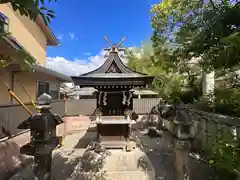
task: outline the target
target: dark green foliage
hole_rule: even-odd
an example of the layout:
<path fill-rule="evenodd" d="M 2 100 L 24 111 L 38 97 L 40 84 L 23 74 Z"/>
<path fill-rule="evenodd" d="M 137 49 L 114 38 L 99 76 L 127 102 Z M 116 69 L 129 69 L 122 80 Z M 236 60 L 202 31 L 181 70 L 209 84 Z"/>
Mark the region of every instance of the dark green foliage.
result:
<path fill-rule="evenodd" d="M 14 11 L 18 11 L 21 15 L 29 17 L 31 20 L 35 21 L 38 16 L 40 15 L 43 19 L 47 26 L 49 24 L 51 19 L 55 17 L 54 12 L 46 7 L 45 4 L 44 6 L 45 2 L 44 0 L 0 0 L 0 4 L 4 4 L 9 3 L 11 4 Z M 0 68 L 4 68 L 14 62 L 13 58 L 11 57 L 21 57 L 22 61 L 20 61 L 20 64 L 23 69 L 28 68 L 35 63 L 35 59 L 32 57 L 26 52 L 22 50 L 15 50 L 11 55 L 11 56 L 4 54 L 0 54 Z M 8 32 L 4 32 L 4 25 L 7 23 L 3 21 L 0 21 L 0 39 L 11 34 Z M 48 0 L 48 2 L 56 2 L 56 0 Z"/>
<path fill-rule="evenodd" d="M 231 68 L 239 65 L 240 51 L 240 2 L 227 0 L 223 1 L 219 1 L 215 0 L 207 1 L 204 5 L 203 1 L 191 0 L 193 1 L 185 0 L 166 0 L 152 7 L 152 25 L 155 31 L 152 38 L 155 53 L 159 56 L 159 52 L 163 52 L 163 45 L 176 56 L 170 59 L 177 63 L 184 61 L 189 61 L 193 57 L 201 57 L 201 66 L 207 71 L 211 69 L 216 69 Z"/>
<path fill-rule="evenodd" d="M 239 116 L 240 118 L 240 89 L 236 88 L 231 88 L 233 89 L 216 89 L 215 92 L 215 101 L 214 105 L 215 109 L 215 112 L 222 114 L 226 114 L 232 116 Z"/>
<path fill-rule="evenodd" d="M 214 97 L 215 97 L 213 102 L 212 102 L 208 100 L 210 98 L 202 98 L 198 101 L 195 101 L 192 106 L 192 108 L 194 108 L 205 111 L 212 112 L 225 115 L 234 116 L 240 117 L 240 89 L 238 88 L 232 88 L 230 89 L 215 89 Z"/>
<path fill-rule="evenodd" d="M 18 12 L 22 15 L 28 16 L 30 19 L 35 21 L 38 15 L 41 15 L 46 24 L 50 23 L 51 18 L 55 18 L 54 12 L 46 7 L 45 5 L 44 7 L 45 1 L 43 0 L 13 0 L 15 1 L 9 0 L 0 0 L 0 4 L 12 3 L 11 4 L 14 11 L 20 11 Z M 56 2 L 56 0 L 48 0 L 48 2 Z"/>

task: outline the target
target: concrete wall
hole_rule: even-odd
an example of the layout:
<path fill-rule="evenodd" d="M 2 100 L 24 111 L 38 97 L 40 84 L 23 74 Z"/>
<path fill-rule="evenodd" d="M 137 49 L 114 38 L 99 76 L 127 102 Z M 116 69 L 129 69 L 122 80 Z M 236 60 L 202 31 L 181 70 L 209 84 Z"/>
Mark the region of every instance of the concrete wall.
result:
<path fill-rule="evenodd" d="M 47 39 L 46 37 L 40 28 L 37 24 L 26 17 L 25 16 L 21 16 L 18 12 L 14 12 L 9 4 L 1 4 L 0 7 L 0 12 L 7 16 L 9 20 L 9 31 L 17 40 L 39 63 L 44 64 L 45 64 L 46 58 L 46 49 Z"/>

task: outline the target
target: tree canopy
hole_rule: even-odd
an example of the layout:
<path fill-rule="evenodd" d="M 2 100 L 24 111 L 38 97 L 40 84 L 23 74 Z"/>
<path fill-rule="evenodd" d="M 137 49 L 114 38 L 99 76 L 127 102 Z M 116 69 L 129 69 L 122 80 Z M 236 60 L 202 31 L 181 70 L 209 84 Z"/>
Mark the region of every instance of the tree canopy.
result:
<path fill-rule="evenodd" d="M 19 11 L 20 14 L 29 17 L 30 19 L 35 21 L 38 15 L 42 16 L 47 25 L 49 22 L 50 24 L 50 20 L 55 17 L 54 11 L 50 9 L 47 8 L 45 4 L 46 4 L 45 0 L 13 0 L 15 1 L 9 0 L 0 0 L 0 4 L 4 4 L 9 3 L 11 4 L 14 11 Z M 55 2 L 58 0 L 48 0 L 48 2 Z"/>
<path fill-rule="evenodd" d="M 153 6 L 151 10 L 151 15 L 152 25 L 154 29 L 154 33 L 152 39 L 156 55 L 161 53 L 162 44 L 172 47 L 167 49 L 168 53 L 174 54 L 173 62 L 177 63 L 191 60 L 192 57 L 201 57 L 201 63 L 206 70 L 213 69 L 227 69 L 239 66 L 240 46 L 240 4 L 238 1 L 228 0 L 217 1 L 217 0 L 202 1 L 196 0 L 166 0 Z"/>

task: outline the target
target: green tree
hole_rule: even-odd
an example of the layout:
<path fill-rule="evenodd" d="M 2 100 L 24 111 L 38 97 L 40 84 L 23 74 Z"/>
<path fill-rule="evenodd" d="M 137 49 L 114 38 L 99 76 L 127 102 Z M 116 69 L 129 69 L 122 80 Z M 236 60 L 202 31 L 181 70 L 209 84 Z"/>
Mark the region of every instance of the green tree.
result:
<path fill-rule="evenodd" d="M 139 72 L 154 76 L 155 76 L 152 86 L 154 89 L 158 91 L 162 98 L 166 100 L 171 102 L 179 98 L 182 92 L 186 91 L 195 86 L 195 79 L 193 79 L 194 72 L 192 67 L 187 70 L 187 66 L 182 65 L 180 68 L 174 65 L 169 63 L 169 61 L 164 61 L 165 58 L 171 59 L 171 55 L 170 55 L 165 52 L 161 53 L 161 60 L 157 60 L 157 58 L 154 54 L 152 44 L 151 42 L 143 42 L 141 46 L 137 48 L 137 47 L 130 48 L 127 52 L 128 67 Z M 188 71 L 188 74 L 181 73 L 184 68 L 184 72 Z M 157 56 L 160 57 L 160 55 Z"/>
<path fill-rule="evenodd" d="M 161 50 L 163 46 L 174 48 L 166 48 L 174 57 L 170 59 L 179 67 L 180 64 L 186 64 L 194 58 L 200 58 L 199 64 L 202 70 L 207 71 L 214 69 L 217 75 L 225 76 L 234 73 L 239 70 L 240 48 L 240 2 L 237 0 L 210 0 L 206 1 L 192 0 L 164 0 L 152 7 L 151 14 L 152 25 L 154 29 L 154 33 L 152 37 L 154 50 L 155 54 L 159 54 L 159 49 Z M 239 144 L 223 137 L 219 137 L 215 144 L 212 145 L 207 152 L 214 158 L 209 162 L 223 172 L 225 171 L 239 173 Z M 211 102 L 214 106 L 208 108 L 224 114 L 227 113 L 231 115 L 239 115 L 238 101 L 239 101 L 239 90 L 237 87 L 236 83 L 229 89 L 220 89 L 215 91 L 215 101 Z M 207 107 L 210 102 L 206 102 L 202 107 Z M 231 179 L 228 174 L 228 177 L 221 176 L 224 179 Z M 230 81 L 235 81 L 236 78 L 230 78 Z M 220 135 L 218 132 L 216 136 Z M 229 85 L 229 80 L 227 84 Z"/>
<path fill-rule="evenodd" d="M 239 24 L 240 20 L 240 4 L 238 1 L 222 0 L 223 1 L 211 0 L 206 2 L 197 0 L 166 0 L 153 6 L 151 12 L 152 25 L 155 31 L 152 38 L 154 47 L 156 52 L 159 48 L 159 44 L 176 44 L 175 48 L 173 48 L 174 54 L 179 57 L 174 59 L 178 62 L 183 60 L 187 61 L 194 57 L 202 57 L 201 63 L 206 71 L 212 68 L 217 69 L 225 69 L 234 67 L 239 65 L 240 45 L 240 28 Z"/>
<path fill-rule="evenodd" d="M 20 14 L 29 17 L 30 19 L 35 21 L 38 15 L 42 16 L 47 25 L 53 17 L 54 19 L 55 17 L 55 15 L 53 10 L 47 8 L 45 4 L 46 4 L 45 0 L 7 0 L 0 0 L 0 4 L 4 4 L 9 3 L 11 4 L 14 11 L 19 11 Z M 48 0 L 48 2 L 56 2 L 56 0 Z"/>

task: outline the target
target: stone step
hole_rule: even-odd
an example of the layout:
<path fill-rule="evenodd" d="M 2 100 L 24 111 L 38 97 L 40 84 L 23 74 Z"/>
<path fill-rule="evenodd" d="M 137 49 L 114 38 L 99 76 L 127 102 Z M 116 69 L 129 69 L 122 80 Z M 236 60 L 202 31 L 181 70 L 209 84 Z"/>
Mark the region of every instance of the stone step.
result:
<path fill-rule="evenodd" d="M 107 172 L 96 172 L 98 173 L 90 172 L 80 172 L 74 176 L 71 176 L 71 180 L 85 179 L 88 180 L 155 180 L 155 174 L 151 171 L 146 172 L 142 171 L 109 171 Z M 70 177 L 69 179 L 66 180 L 70 180 Z"/>
<path fill-rule="evenodd" d="M 109 171 L 124 171 L 128 170 L 133 171 L 140 171 L 138 170 L 144 171 L 152 169 L 150 162 L 146 154 L 141 151 L 138 149 L 135 150 L 131 152 L 129 152 L 113 151 L 115 150 L 110 151 L 111 155 L 109 156 L 105 159 L 105 163 L 103 169 Z"/>
<path fill-rule="evenodd" d="M 87 152 L 83 155 L 80 163 L 76 166 L 75 171 L 94 172 L 101 172 L 108 171 L 106 172 L 112 171 L 110 172 L 121 171 L 149 171 L 153 170 L 153 168 L 148 157 L 145 153 L 138 149 L 135 150 L 131 152 L 125 152 L 121 150 L 107 150 L 106 152 L 98 154 L 92 151 Z"/>
<path fill-rule="evenodd" d="M 114 148 L 119 149 L 117 148 L 121 149 L 125 149 L 126 145 L 127 142 L 125 141 L 103 141 L 99 143 L 101 144 L 100 145 L 104 148 L 109 149 Z"/>

